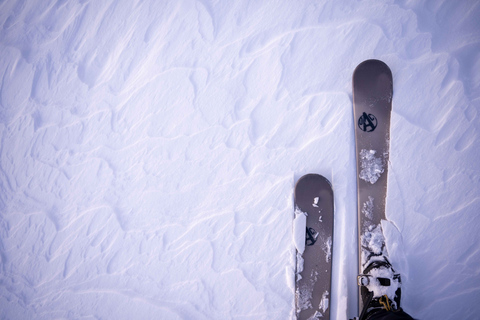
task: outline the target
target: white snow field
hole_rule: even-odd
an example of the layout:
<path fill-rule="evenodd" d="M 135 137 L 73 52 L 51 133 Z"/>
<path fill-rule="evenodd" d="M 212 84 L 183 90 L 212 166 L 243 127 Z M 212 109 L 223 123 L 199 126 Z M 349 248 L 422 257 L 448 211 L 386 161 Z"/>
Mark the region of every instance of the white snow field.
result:
<path fill-rule="evenodd" d="M 335 195 L 335 230 L 333 249 L 332 319 L 349 319 L 357 314 L 357 287 L 356 182 L 351 79 L 355 67 L 364 60 L 374 58 L 387 62 L 393 73 L 394 87 L 386 222 L 383 226 L 391 261 L 403 277 L 403 309 L 417 319 L 478 319 L 480 314 L 480 2 L 475 0 L 364 0 L 235 1 L 101 0 L 2 0 L 0 10 L 0 319 L 294 319 L 294 292 L 293 189 L 295 181 L 306 173 L 320 173 L 332 182 Z"/>

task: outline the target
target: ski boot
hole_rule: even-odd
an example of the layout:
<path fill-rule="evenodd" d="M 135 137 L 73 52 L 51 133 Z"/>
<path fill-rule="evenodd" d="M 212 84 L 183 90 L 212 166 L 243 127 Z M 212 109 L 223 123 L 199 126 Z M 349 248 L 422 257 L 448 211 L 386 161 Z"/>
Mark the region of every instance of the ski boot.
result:
<path fill-rule="evenodd" d="M 357 277 L 358 284 L 361 288 L 361 293 L 363 304 L 363 309 L 358 320 L 366 320 L 383 310 L 395 312 L 401 311 L 400 305 L 401 291 L 401 279 L 400 274 L 396 273 L 391 264 L 385 256 L 381 255 L 382 256 L 373 256 L 361 275 Z"/>

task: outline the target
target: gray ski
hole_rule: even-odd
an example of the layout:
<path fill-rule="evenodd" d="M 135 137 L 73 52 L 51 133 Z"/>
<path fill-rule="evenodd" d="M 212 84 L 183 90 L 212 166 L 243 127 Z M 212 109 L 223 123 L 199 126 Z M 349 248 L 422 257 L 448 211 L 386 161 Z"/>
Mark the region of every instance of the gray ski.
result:
<path fill-rule="evenodd" d="M 296 281 L 296 311 L 297 319 L 330 319 L 330 303 L 331 283 L 333 227 L 333 212 L 334 208 L 333 191 L 330 182 L 321 175 L 313 174 L 307 174 L 299 179 L 295 187 L 295 206 L 294 235 L 297 252 Z"/>
<path fill-rule="evenodd" d="M 358 241 L 359 263 L 359 274 L 362 274 L 368 264 L 377 257 L 387 256 L 381 223 L 385 216 L 389 152 L 389 140 L 391 108 L 393 89 L 392 73 L 386 64 L 378 60 L 367 60 L 358 65 L 353 74 L 353 101 L 357 170 Z M 367 298 L 368 291 L 365 286 L 361 285 L 359 291 L 359 310 L 363 310 L 363 305 Z"/>

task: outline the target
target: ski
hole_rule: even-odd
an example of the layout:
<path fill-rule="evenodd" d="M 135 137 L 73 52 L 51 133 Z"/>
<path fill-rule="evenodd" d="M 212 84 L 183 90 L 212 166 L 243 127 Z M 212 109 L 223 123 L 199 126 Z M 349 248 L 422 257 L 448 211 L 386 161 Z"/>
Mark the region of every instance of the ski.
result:
<path fill-rule="evenodd" d="M 381 223 L 385 218 L 389 153 L 390 131 L 390 121 L 392 104 L 393 86 L 392 73 L 386 64 L 378 60 L 367 60 L 358 65 L 353 74 L 353 103 L 355 135 L 357 179 L 357 193 L 359 277 L 359 311 L 363 311 L 363 307 L 372 297 L 367 288 L 370 282 L 368 276 L 364 274 L 372 263 L 382 263 L 388 256 L 386 249 Z"/>
<path fill-rule="evenodd" d="M 296 184 L 294 196 L 295 200 L 294 235 L 294 240 L 297 252 L 296 277 L 295 281 L 296 311 L 297 319 L 330 319 L 330 305 L 333 231 L 333 215 L 334 211 L 333 192 L 330 182 L 322 176 L 317 174 L 307 174 L 300 178 Z"/>

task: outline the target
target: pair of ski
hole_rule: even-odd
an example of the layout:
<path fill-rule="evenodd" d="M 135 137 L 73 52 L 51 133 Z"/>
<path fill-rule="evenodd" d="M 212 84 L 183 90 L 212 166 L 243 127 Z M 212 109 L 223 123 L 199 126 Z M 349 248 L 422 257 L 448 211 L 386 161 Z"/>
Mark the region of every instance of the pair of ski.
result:
<path fill-rule="evenodd" d="M 353 74 L 353 101 L 357 170 L 358 242 L 359 274 L 365 269 L 367 261 L 373 256 L 385 255 L 385 244 L 381 228 L 381 220 L 385 219 L 385 207 L 389 152 L 389 140 L 391 105 L 393 89 L 391 72 L 386 64 L 378 60 L 367 60 L 358 65 Z M 295 244 L 297 249 L 296 292 L 296 311 L 297 319 L 330 319 L 330 305 L 334 212 L 334 202 L 332 186 L 325 177 L 315 174 L 307 174 L 299 179 L 295 187 L 295 211 L 294 226 Z M 368 291 L 365 286 L 369 279 L 359 275 L 359 310 L 362 310 Z"/>

